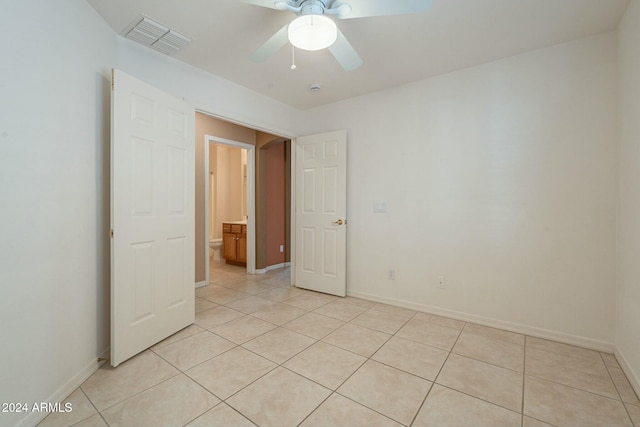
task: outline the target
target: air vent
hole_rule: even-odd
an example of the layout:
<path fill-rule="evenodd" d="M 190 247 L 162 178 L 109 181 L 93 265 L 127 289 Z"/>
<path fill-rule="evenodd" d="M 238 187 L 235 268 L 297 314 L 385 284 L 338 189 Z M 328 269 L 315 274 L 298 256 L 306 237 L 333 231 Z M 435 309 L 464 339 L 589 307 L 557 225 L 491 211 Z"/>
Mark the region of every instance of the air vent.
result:
<path fill-rule="evenodd" d="M 130 25 L 125 37 L 169 55 L 173 55 L 186 46 L 191 42 L 190 38 L 147 17 L 143 17 Z"/>
<path fill-rule="evenodd" d="M 158 40 L 151 46 L 153 48 L 164 53 L 171 55 L 177 52 L 188 45 L 191 41 L 191 39 L 173 30 L 171 30 L 166 33 Z"/>

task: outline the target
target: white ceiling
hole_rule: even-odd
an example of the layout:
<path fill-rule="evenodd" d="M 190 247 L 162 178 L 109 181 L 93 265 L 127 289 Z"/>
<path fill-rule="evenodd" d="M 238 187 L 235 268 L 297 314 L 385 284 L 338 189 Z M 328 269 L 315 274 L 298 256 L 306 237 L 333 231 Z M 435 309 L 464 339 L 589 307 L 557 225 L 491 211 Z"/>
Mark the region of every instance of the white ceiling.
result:
<path fill-rule="evenodd" d="M 291 46 L 287 45 L 277 54 L 263 63 L 252 63 L 247 57 L 280 28 L 295 17 L 293 13 L 269 9 L 242 3 L 236 0 L 87 0 L 119 35 L 137 18 L 145 15 L 193 38 L 193 42 L 174 57 L 297 108 L 305 109 L 387 88 L 528 51 L 615 29 L 624 13 L 629 0 L 434 0 L 432 9 L 423 14 L 338 20 L 338 26 L 364 60 L 364 66 L 350 72 L 343 71 L 328 51 L 307 52 L 296 49 L 296 71 L 291 70 Z M 322 90 L 317 92 L 308 91 L 310 83 L 321 83 Z"/>

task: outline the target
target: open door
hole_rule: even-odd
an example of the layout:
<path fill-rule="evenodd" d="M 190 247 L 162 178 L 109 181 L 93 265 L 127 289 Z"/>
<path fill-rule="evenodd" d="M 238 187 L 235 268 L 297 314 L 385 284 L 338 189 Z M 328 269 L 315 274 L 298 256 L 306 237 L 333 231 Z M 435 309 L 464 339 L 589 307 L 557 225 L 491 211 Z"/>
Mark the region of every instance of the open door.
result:
<path fill-rule="evenodd" d="M 117 365 L 194 322 L 194 229 L 194 166 L 195 162 L 194 143 L 195 109 L 183 100 L 169 95 L 118 70 L 113 70 L 112 79 L 111 128 L 111 366 Z"/>
<path fill-rule="evenodd" d="M 303 288 L 340 296 L 346 296 L 346 167 L 347 163 L 346 130 L 297 138 L 296 143 L 296 196 L 295 223 L 296 235 L 295 286 Z"/>

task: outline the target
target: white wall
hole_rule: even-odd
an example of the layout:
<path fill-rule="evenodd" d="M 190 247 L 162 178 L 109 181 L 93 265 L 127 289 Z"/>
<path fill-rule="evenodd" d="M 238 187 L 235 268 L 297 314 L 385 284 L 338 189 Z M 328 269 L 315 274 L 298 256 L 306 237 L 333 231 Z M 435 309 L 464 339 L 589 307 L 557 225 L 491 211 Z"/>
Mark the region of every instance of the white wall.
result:
<path fill-rule="evenodd" d="M 108 346 L 109 247 L 108 242 L 109 183 L 108 179 L 110 66 L 115 62 L 115 38 L 111 30 L 83 0 L 22 0 L 3 3 L 0 19 L 0 150 L 0 218 L 0 348 L 0 402 L 54 402 L 65 397 L 69 387 L 77 386 L 84 376 L 97 366 L 97 358 Z M 26 415 L 0 413 L 0 426 L 14 425 Z"/>
<path fill-rule="evenodd" d="M 289 135 L 299 112 L 273 100 L 118 37 L 84 0 L 23 0 L 3 3 L 0 15 L 0 149 L 0 237 L 0 402 L 55 402 L 64 398 L 97 366 L 97 360 L 109 347 L 109 138 L 110 70 L 115 66 L 132 75 L 189 100 L 203 110 L 262 128 Z M 0 426 L 34 425 L 40 414 L 0 414 Z"/>
<path fill-rule="evenodd" d="M 214 227 L 214 238 L 220 239 L 223 237 L 222 228 L 223 221 L 239 221 L 243 219 L 242 210 L 242 153 L 243 149 L 237 147 L 227 146 L 220 144 L 211 144 L 209 149 L 217 152 L 216 160 L 217 164 L 216 169 L 217 190 L 215 208 L 216 206 L 216 217 Z"/>
<path fill-rule="evenodd" d="M 632 0 L 627 10 L 619 29 L 620 83 L 620 99 L 621 133 L 619 155 L 619 175 L 618 236 L 617 304 L 616 344 L 618 359 L 622 361 L 627 374 L 639 394 L 640 392 L 640 221 L 640 47 L 640 1 Z"/>
<path fill-rule="evenodd" d="M 443 314 L 610 350 L 614 339 L 615 238 L 617 110 L 615 34 L 610 33 L 527 53 L 309 111 L 299 133 L 304 134 L 343 128 L 348 129 L 348 293 L 390 301 Z M 373 203 L 387 201 L 388 214 L 373 214 Z M 445 277 L 445 290 L 437 289 L 438 277 Z M 388 270 L 394 268 L 397 279 L 387 280 Z"/>
<path fill-rule="evenodd" d="M 248 127 L 287 136 L 294 136 L 294 125 L 302 113 L 298 110 L 217 76 L 180 62 L 168 56 L 145 47 L 123 38 L 118 37 L 118 62 L 117 67 L 128 73 L 177 96 L 183 97 L 194 103 L 197 109 Z"/>

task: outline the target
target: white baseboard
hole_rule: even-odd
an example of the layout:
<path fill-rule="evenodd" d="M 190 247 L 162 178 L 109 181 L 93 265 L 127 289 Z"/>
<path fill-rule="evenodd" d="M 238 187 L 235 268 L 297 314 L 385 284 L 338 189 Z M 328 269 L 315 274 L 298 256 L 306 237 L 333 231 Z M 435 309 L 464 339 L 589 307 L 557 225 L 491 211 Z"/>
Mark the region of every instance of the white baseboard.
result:
<path fill-rule="evenodd" d="M 640 396 L 640 377 L 637 372 L 635 372 L 625 357 L 620 350 L 616 347 L 614 353 L 622 369 L 626 375 L 632 387 L 635 391 L 636 395 Z"/>
<path fill-rule="evenodd" d="M 53 403 L 62 402 L 103 365 L 105 361 L 98 362 L 98 359 L 108 359 L 110 356 L 110 350 L 109 348 L 93 360 L 55 392 L 44 401 Z M 16 425 L 16 427 L 23 427 L 34 426 L 41 422 L 50 412 L 31 412 Z"/>
<path fill-rule="evenodd" d="M 257 269 L 255 270 L 255 274 L 265 274 L 269 271 L 270 271 L 282 268 L 290 267 L 292 263 L 288 262 L 283 262 L 285 263 L 281 263 L 274 265 L 268 266 L 265 268 L 261 269 Z"/>
<path fill-rule="evenodd" d="M 200 282 L 196 282 L 195 284 L 195 288 L 199 288 L 202 287 L 207 286 L 207 282 L 206 281 L 202 281 Z"/>
<path fill-rule="evenodd" d="M 277 264 L 269 266 L 266 267 L 266 271 L 270 271 L 278 269 L 283 268 L 286 266 L 286 263 L 281 263 Z"/>
<path fill-rule="evenodd" d="M 411 302 L 378 296 L 360 292 L 347 291 L 347 295 L 372 301 L 394 305 L 419 311 L 483 325 L 523 334 L 534 337 L 541 338 L 578 346 L 609 353 L 613 353 L 614 349 L 613 343 L 593 339 L 535 327 L 479 316 L 469 314 Z"/>

